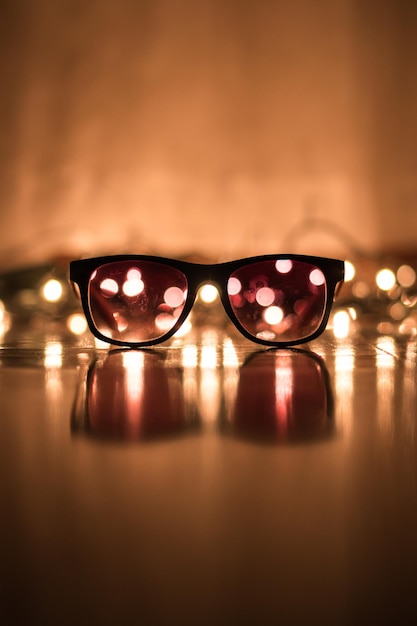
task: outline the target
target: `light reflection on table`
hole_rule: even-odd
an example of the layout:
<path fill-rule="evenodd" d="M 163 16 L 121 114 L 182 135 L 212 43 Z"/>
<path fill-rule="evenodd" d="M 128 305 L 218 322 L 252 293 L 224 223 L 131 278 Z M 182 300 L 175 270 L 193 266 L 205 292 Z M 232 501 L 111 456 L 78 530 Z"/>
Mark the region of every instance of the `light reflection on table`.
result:
<path fill-rule="evenodd" d="M 72 432 L 97 437 L 131 440 L 145 439 L 215 428 L 226 434 L 273 442 L 305 441 L 328 437 L 334 428 L 333 396 L 328 372 L 323 359 L 311 351 L 298 349 L 286 350 L 255 350 L 240 363 L 232 341 L 226 338 L 220 346 L 215 343 L 216 334 L 208 333 L 202 337 L 201 345 L 188 345 L 178 352 L 158 349 L 130 350 L 111 350 L 81 368 L 71 421 Z"/>
<path fill-rule="evenodd" d="M 124 438 L 137 439 L 176 433 L 213 428 L 238 435 L 248 434 L 252 423 L 252 437 L 281 441 L 302 439 L 300 428 L 302 422 L 319 436 L 319 415 L 326 416 L 324 431 L 342 432 L 347 437 L 353 425 L 359 373 L 365 360 L 373 370 L 374 384 L 367 389 L 367 396 L 376 406 L 380 428 L 389 434 L 389 424 L 400 401 L 408 416 L 413 412 L 417 401 L 415 384 L 416 362 L 415 342 L 398 343 L 391 337 L 379 337 L 372 343 L 354 341 L 348 338 L 336 341 L 320 340 L 301 349 L 285 350 L 261 349 L 209 327 L 191 340 L 176 340 L 166 347 L 140 351 L 99 349 L 89 346 L 67 346 L 55 336 L 35 348 L 26 349 L 7 347 L 0 352 L 0 357 L 5 364 L 25 362 L 45 369 L 45 389 L 48 399 L 48 411 L 59 415 L 63 391 L 60 370 L 67 368 L 69 358 L 79 373 L 71 420 L 73 434 L 77 431 L 104 436 Z M 308 388 L 303 382 L 314 381 L 315 395 L 307 397 Z M 315 418 L 311 413 L 314 407 L 311 398 L 320 407 Z M 336 414 L 332 416 L 333 395 L 336 399 Z M 414 421 L 409 419 L 409 428 L 414 432 Z"/>

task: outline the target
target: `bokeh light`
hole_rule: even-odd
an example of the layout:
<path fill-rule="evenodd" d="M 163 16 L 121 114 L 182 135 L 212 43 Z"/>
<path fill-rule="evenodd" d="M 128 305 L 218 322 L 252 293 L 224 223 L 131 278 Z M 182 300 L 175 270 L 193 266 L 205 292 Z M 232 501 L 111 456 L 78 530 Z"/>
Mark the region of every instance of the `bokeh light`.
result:
<path fill-rule="evenodd" d="M 219 295 L 217 288 L 213 285 L 208 283 L 201 287 L 200 294 L 201 299 L 204 303 L 209 304 L 214 303 L 218 299 Z"/>
<path fill-rule="evenodd" d="M 333 332 L 336 338 L 341 339 L 348 337 L 350 331 L 351 319 L 348 311 L 344 310 L 336 311 L 333 317 Z"/>
<path fill-rule="evenodd" d="M 345 262 L 345 282 L 349 282 L 352 281 L 355 276 L 356 272 L 356 269 L 353 263 L 347 260 Z"/>
<path fill-rule="evenodd" d="M 59 301 L 63 294 L 63 288 L 62 284 L 59 280 L 55 279 L 50 279 L 42 286 L 42 295 L 44 299 L 48 302 L 54 303 Z"/>
<path fill-rule="evenodd" d="M 414 269 L 410 266 L 406 264 L 399 266 L 397 273 L 397 280 L 400 285 L 405 288 L 409 288 L 409 287 L 413 286 L 416 280 L 416 273 Z"/>
<path fill-rule="evenodd" d="M 83 314 L 79 313 L 74 313 L 68 317 L 67 324 L 68 328 L 72 333 L 76 335 L 81 335 L 85 333 L 88 327 L 86 319 Z"/>
<path fill-rule="evenodd" d="M 388 291 L 393 288 L 396 283 L 396 278 L 394 272 L 389 269 L 386 268 L 379 270 L 376 276 L 376 283 L 379 288 L 384 291 Z"/>

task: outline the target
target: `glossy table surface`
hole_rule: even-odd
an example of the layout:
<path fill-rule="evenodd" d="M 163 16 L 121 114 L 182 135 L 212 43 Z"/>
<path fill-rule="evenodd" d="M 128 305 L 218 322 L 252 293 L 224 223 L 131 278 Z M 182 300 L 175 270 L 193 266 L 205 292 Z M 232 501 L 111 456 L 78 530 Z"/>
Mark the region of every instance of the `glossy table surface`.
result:
<path fill-rule="evenodd" d="M 200 329 L 198 335 L 150 351 L 107 351 L 46 341 L 45 345 L 5 346 L 0 349 L 1 610 L 6 624 L 215 624 L 313 624 L 412 623 L 416 611 L 417 535 L 417 341 L 397 342 L 389 337 L 336 339 L 328 333 L 302 350 L 266 350 L 210 327 Z"/>

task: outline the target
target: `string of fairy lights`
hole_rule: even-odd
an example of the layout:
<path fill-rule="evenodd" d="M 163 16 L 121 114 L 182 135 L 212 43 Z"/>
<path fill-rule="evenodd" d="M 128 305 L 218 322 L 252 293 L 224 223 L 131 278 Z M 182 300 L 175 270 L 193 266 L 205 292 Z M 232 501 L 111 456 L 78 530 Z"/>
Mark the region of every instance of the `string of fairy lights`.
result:
<path fill-rule="evenodd" d="M 402 337 L 412 337 L 417 335 L 417 270 L 410 264 L 393 260 L 388 263 L 360 259 L 359 261 L 345 260 L 345 283 L 334 305 L 327 332 L 332 332 L 336 339 L 343 339 L 357 333 L 367 334 L 372 333 Z M 80 304 L 67 280 L 65 273 L 48 266 L 39 279 L 30 284 L 11 288 L 0 281 L 0 337 L 3 344 L 18 337 L 20 333 L 30 333 L 36 331 L 49 332 L 50 327 L 73 342 L 90 337 Z M 182 336 L 187 335 L 193 326 L 208 319 L 216 323 L 215 316 L 210 317 L 210 309 L 218 302 L 219 296 L 215 285 L 207 284 L 200 289 L 198 300 L 205 310 L 193 312 L 180 332 Z"/>

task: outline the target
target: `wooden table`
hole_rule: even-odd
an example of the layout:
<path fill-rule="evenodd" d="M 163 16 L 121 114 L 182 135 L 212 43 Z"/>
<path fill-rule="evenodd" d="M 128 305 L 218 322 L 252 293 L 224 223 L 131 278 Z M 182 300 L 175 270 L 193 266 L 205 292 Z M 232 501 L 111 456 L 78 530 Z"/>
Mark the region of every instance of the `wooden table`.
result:
<path fill-rule="evenodd" d="M 417 343 L 397 343 L 388 337 L 335 340 L 329 333 L 303 351 L 267 351 L 209 328 L 201 329 L 198 336 L 154 350 L 109 353 L 50 341 L 35 347 L 3 347 L 0 351 L 1 612 L 6 616 L 2 624 L 287 624 L 411 624 L 417 613 L 416 573 L 417 569 Z"/>

